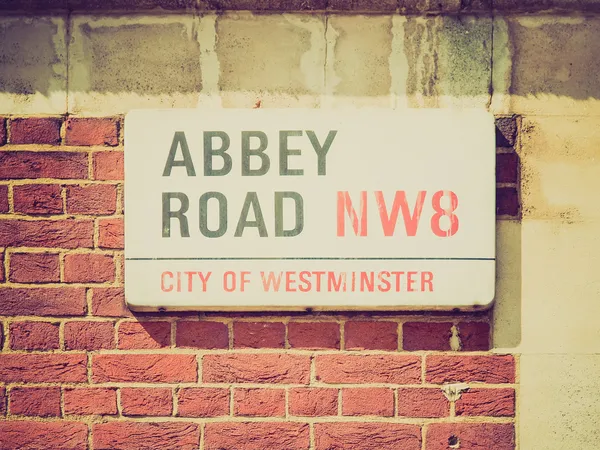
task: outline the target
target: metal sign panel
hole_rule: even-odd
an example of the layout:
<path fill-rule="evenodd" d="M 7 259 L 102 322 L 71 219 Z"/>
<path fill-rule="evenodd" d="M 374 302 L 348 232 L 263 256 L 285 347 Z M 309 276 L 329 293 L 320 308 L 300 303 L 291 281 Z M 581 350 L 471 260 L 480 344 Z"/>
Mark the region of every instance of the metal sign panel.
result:
<path fill-rule="evenodd" d="M 143 110 L 130 112 L 125 119 L 125 298 L 132 309 L 338 309 L 444 309 L 486 307 L 493 301 L 495 284 L 495 147 L 493 115 L 480 111 L 414 110 L 400 112 L 387 110 L 219 110 Z"/>

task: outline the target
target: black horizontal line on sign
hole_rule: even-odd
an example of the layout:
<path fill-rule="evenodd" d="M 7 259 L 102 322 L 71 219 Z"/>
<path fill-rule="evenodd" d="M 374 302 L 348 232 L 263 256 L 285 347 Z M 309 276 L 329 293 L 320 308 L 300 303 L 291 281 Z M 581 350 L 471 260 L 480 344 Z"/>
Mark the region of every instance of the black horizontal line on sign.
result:
<path fill-rule="evenodd" d="M 321 261 L 338 260 L 343 261 L 347 260 L 370 261 L 401 261 L 405 260 L 410 261 L 495 261 L 495 258 L 445 257 L 164 257 L 148 258 L 144 257 L 138 258 L 134 257 L 124 258 L 130 261 L 221 261 L 249 261 L 260 260 L 273 261 L 296 260 L 314 260 Z"/>

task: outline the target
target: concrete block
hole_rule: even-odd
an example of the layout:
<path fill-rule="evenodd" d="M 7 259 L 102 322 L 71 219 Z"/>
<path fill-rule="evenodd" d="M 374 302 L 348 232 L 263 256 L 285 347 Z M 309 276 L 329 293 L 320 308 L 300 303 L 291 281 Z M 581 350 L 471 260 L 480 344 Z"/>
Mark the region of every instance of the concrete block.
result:
<path fill-rule="evenodd" d="M 39 113 L 58 114 L 66 112 L 66 82 L 67 64 L 65 39 L 66 35 L 65 21 L 61 18 L 34 17 L 0 17 L 0 114 L 34 114 Z"/>
<path fill-rule="evenodd" d="M 335 107 L 356 106 L 368 106 L 393 107 L 393 98 L 391 94 L 391 81 L 390 60 L 392 49 L 392 16 L 331 15 L 328 21 L 327 34 L 327 52 L 326 87 L 330 105 Z"/>
<path fill-rule="evenodd" d="M 566 12 L 600 12 L 600 0 L 494 0 L 494 9 L 500 12 L 523 12 L 530 13 L 543 11 Z"/>
<path fill-rule="evenodd" d="M 217 36 L 216 51 L 220 68 L 219 84 L 223 107 L 234 107 L 315 107 L 320 105 L 320 97 L 324 91 L 325 46 L 325 21 L 321 15 L 256 15 L 240 13 L 220 16 L 216 22 Z"/>
<path fill-rule="evenodd" d="M 201 45 L 198 39 L 198 19 L 192 16 L 101 17 L 77 16 L 72 21 L 72 36 L 70 46 L 69 83 L 69 113 L 105 115 L 125 112 L 134 108 L 195 107 L 202 87 L 202 77 L 200 63 Z"/>
<path fill-rule="evenodd" d="M 418 14 L 431 13 L 454 14 L 464 12 L 489 12 L 492 8 L 492 0 L 406 0 L 399 0 L 399 11 L 403 14 Z"/>
<path fill-rule="evenodd" d="M 600 115 L 600 78 L 598 74 L 600 70 L 600 18 L 581 16 L 524 16 L 505 19 L 505 47 L 495 45 L 495 49 L 503 50 L 495 54 L 494 66 L 510 68 L 510 78 L 504 73 L 504 94 L 510 94 L 510 112 L 530 114 L 579 115 Z"/>
<path fill-rule="evenodd" d="M 597 423 L 600 412 L 600 354 L 590 355 L 583 354 L 575 355 L 542 354 L 538 355 L 522 355 L 520 361 L 520 372 L 521 376 L 519 417 L 520 441 L 520 448 L 524 450 L 534 449 L 553 450 L 575 449 L 580 450 L 597 450 L 600 446 L 600 428 Z"/>
<path fill-rule="evenodd" d="M 495 301 L 493 309 L 493 331 L 492 340 L 494 349 L 500 352 L 512 352 L 516 348 L 520 346 L 522 329 L 521 268 L 521 223 L 517 221 L 502 220 L 497 222 L 496 257 L 496 288 Z"/>
<path fill-rule="evenodd" d="M 405 90 L 401 86 L 397 87 L 400 99 L 398 106 L 421 107 L 444 107 L 453 106 L 486 108 L 490 100 L 491 78 L 492 19 L 484 17 L 460 16 L 410 17 L 406 21 L 402 31 L 396 35 L 395 39 L 403 38 L 407 69 Z M 393 70 L 403 70 L 402 67 L 394 67 Z"/>
<path fill-rule="evenodd" d="M 218 10 L 235 10 L 240 11 L 244 10 L 251 11 L 270 11 L 274 13 L 284 11 L 300 11 L 323 10 L 327 7 L 327 0 L 201 0 L 201 1 Z"/>
<path fill-rule="evenodd" d="M 328 8 L 333 11 L 343 11 L 366 12 L 394 12 L 398 7 L 398 0 L 328 0 Z"/>
<path fill-rule="evenodd" d="M 522 331 L 521 344 L 517 351 L 524 353 L 552 352 L 563 353 L 600 353 L 600 328 L 597 323 L 600 312 L 600 303 L 597 296 L 600 291 L 600 279 L 597 273 L 600 266 L 600 237 L 598 233 L 600 222 L 596 221 L 573 224 L 566 224 L 558 221 L 524 220 L 522 224 L 521 243 L 521 325 Z"/>
<path fill-rule="evenodd" d="M 572 222 L 579 222 L 590 219 L 600 220 L 600 205 L 596 197 L 600 187 L 600 160 L 597 155 L 600 144 L 600 132 L 597 117 L 573 117 L 545 116 L 543 117 L 524 117 L 522 122 L 521 141 L 521 151 L 522 207 L 524 219 L 541 219 L 556 220 L 567 223 Z"/>
<path fill-rule="evenodd" d="M 71 11 L 82 12 L 123 11 L 141 11 L 155 9 L 169 11 L 178 11 L 182 13 L 186 11 L 193 11 L 200 6 L 205 7 L 207 2 L 203 0 L 66 0 Z"/>

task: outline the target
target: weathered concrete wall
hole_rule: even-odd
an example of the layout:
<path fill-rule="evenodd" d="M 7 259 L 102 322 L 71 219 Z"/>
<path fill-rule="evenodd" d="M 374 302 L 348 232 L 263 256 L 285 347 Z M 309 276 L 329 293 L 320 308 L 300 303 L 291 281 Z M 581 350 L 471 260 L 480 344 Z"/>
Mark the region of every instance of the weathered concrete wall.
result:
<path fill-rule="evenodd" d="M 84 1 L 28 2 L 5 2 L 3 7 L 16 9 L 49 8 L 59 12 L 52 16 L 0 16 L 0 114 L 20 115 L 67 114 L 90 116 L 121 114 L 133 108 L 191 107 L 306 107 L 329 108 L 377 107 L 381 108 L 460 107 L 487 108 L 498 115 L 520 114 L 521 132 L 517 148 L 521 162 L 522 219 L 498 222 L 498 285 L 493 332 L 495 349 L 519 355 L 519 445 L 522 450 L 600 449 L 600 434 L 596 419 L 600 414 L 600 329 L 598 325 L 600 281 L 598 268 L 600 205 L 594 196 L 599 187 L 600 37 L 600 1 L 494 1 L 494 11 L 488 2 L 419 2 L 376 2 L 367 16 L 365 2 L 350 2 L 254 3 L 255 9 L 317 10 L 313 13 L 253 14 L 245 11 L 216 13 L 213 8 L 248 9 L 243 1 L 235 8 L 229 2 L 147 1 L 148 8 L 161 7 L 150 15 L 91 14 Z M 114 0 L 102 8 L 128 9 L 131 2 Z M 422 12 L 462 14 L 423 16 Z M 330 10 L 347 10 L 353 14 L 331 14 Z M 69 15 L 60 13 L 68 8 L 76 11 Z M 524 14 L 543 11 L 542 15 Z"/>

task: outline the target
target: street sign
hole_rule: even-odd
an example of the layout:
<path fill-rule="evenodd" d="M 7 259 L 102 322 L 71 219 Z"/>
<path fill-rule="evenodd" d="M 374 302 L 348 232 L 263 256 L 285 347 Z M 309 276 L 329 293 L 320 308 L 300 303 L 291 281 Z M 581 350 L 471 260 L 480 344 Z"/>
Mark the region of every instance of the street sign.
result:
<path fill-rule="evenodd" d="M 484 308 L 493 302 L 495 283 L 495 147 L 493 115 L 482 111 L 426 110 L 333 110 L 265 109 L 243 110 L 220 109 L 216 110 L 137 110 L 125 116 L 125 292 L 128 305 L 137 310 L 366 309 L 461 309 Z"/>

